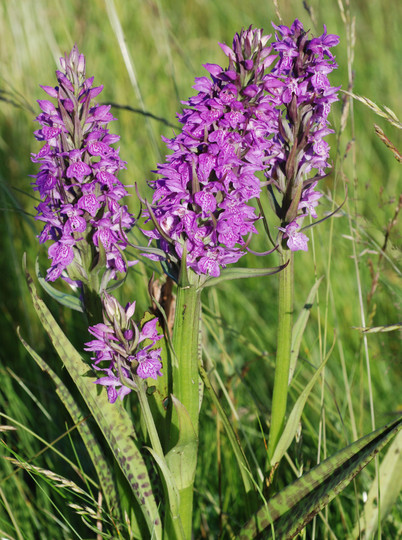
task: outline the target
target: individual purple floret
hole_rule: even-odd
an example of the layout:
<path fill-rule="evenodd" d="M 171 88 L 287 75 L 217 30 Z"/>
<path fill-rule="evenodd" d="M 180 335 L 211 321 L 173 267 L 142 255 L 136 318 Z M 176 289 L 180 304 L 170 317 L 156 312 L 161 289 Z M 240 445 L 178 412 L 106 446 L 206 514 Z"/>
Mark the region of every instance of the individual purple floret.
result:
<path fill-rule="evenodd" d="M 133 376 L 135 374 L 142 379 L 152 378 L 156 380 L 158 376 L 162 375 L 161 371 L 162 365 L 160 355 L 162 350 L 153 348 L 157 341 L 164 336 L 158 334 L 157 325 L 158 319 L 155 318 L 145 323 L 140 329 L 132 319 L 135 311 L 135 303 L 128 303 L 124 309 L 114 297 L 107 293 L 103 294 L 103 322 L 89 327 L 89 331 L 96 339 L 86 343 L 86 350 L 95 353 L 93 366 L 95 370 L 104 372 L 103 376 L 94 382 L 107 387 L 109 403 L 114 403 L 119 396 L 122 400 L 136 385 Z"/>
<path fill-rule="evenodd" d="M 302 192 L 300 201 L 298 207 L 299 211 L 305 209 L 310 216 L 316 220 L 317 216 L 315 208 L 318 204 L 318 200 L 322 197 L 321 193 L 314 191 L 315 186 L 317 185 L 318 181 L 314 181 L 309 187 L 305 188 Z"/>
<path fill-rule="evenodd" d="M 119 156 L 119 150 L 111 146 L 119 140 L 119 136 L 109 133 L 108 123 L 114 119 L 108 106 L 96 104 L 91 101 L 102 92 L 103 86 L 93 87 L 93 78 L 85 77 L 85 60 L 75 45 L 69 55 L 59 60 L 63 71 L 56 71 L 58 87 L 41 86 L 51 98 L 57 100 L 56 106 L 50 100 L 38 100 L 42 113 L 36 118 L 41 127 L 35 133 L 35 137 L 44 144 L 41 150 L 32 156 L 32 161 L 40 164 L 40 170 L 33 185 L 43 201 L 37 207 L 38 214 L 36 219 L 45 222 L 45 227 L 39 236 L 40 244 L 49 240 L 53 242 L 48 252 L 51 263 L 46 279 L 54 282 L 66 269 L 70 278 L 85 283 L 88 279 L 88 274 L 101 256 L 100 250 L 101 244 L 109 279 L 115 278 L 117 272 L 126 272 L 128 263 L 122 253 L 128 244 L 124 231 L 130 229 L 135 221 L 125 205 L 120 205 L 119 200 L 127 194 L 122 184 L 116 176 L 120 170 L 125 168 L 125 163 Z"/>
<path fill-rule="evenodd" d="M 287 245 L 291 251 L 296 251 L 300 250 L 307 251 L 308 247 L 307 243 L 309 239 L 305 234 L 299 231 L 300 225 L 295 222 L 292 222 L 285 227 L 286 228 L 280 227 L 277 228 L 284 233 L 284 238 L 287 239 Z"/>

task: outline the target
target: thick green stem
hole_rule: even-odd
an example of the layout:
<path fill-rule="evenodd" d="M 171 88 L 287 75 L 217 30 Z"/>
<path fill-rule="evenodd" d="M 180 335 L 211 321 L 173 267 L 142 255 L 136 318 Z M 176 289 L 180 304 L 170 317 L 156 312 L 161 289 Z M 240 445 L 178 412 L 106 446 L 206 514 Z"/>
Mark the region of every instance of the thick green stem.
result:
<path fill-rule="evenodd" d="M 271 422 L 268 447 L 268 457 L 271 459 L 283 431 L 285 420 L 288 389 L 289 371 L 292 337 L 293 315 L 293 253 L 289 250 L 283 250 L 280 256 L 280 265 L 288 263 L 286 267 L 279 273 L 279 304 L 276 359 L 274 385 L 272 401 Z"/>
<path fill-rule="evenodd" d="M 175 396 L 187 410 L 196 433 L 198 436 L 199 392 L 198 360 L 199 352 L 199 340 L 201 309 L 200 293 L 195 286 L 190 286 L 185 288 L 178 288 L 174 326 L 173 347 L 175 352 L 176 358 L 173 364 L 173 392 Z"/>
<path fill-rule="evenodd" d="M 182 522 L 185 538 L 190 540 L 192 531 L 193 487 L 197 460 L 198 444 L 199 404 L 199 387 L 198 360 L 200 348 L 200 328 L 201 308 L 200 291 L 193 285 L 178 288 L 174 326 L 173 345 L 175 356 L 172 367 L 173 385 L 173 394 L 183 407 L 185 411 L 176 406 L 172 417 L 171 440 L 177 446 L 172 448 L 173 460 L 171 470 L 175 477 L 180 496 L 180 517 Z"/>

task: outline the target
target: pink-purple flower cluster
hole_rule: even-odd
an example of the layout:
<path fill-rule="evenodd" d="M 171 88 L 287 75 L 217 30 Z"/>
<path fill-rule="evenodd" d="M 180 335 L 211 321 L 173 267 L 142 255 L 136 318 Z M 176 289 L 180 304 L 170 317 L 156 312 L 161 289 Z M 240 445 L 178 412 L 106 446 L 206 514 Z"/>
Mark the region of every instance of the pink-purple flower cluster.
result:
<path fill-rule="evenodd" d="M 262 187 L 256 173 L 265 168 L 267 156 L 271 143 L 265 136 L 273 120 L 271 103 L 264 99 L 262 81 L 265 70 L 275 58 L 271 53 L 272 47 L 265 46 L 269 36 L 262 36 L 262 31 L 250 29 L 234 37 L 233 49 L 222 44 L 223 51 L 229 56 L 229 69 L 223 70 L 220 66 L 212 64 L 204 65 L 212 77 L 197 78 L 194 88 L 200 92 L 185 103 L 188 107 L 178 117 L 183 126 L 181 132 L 171 140 L 165 140 L 173 153 L 167 157 L 167 162 L 158 166 L 158 173 L 163 177 L 150 183 L 154 189 L 152 218 L 157 227 L 146 234 L 158 240 L 163 251 L 180 257 L 186 244 L 188 266 L 197 273 L 219 276 L 221 267 L 237 261 L 245 254 L 249 236 L 257 232 L 254 225 L 258 218 L 249 202 L 259 196 Z"/>
<path fill-rule="evenodd" d="M 57 101 L 56 105 L 50 100 L 38 100 L 42 113 L 36 118 L 41 127 L 35 133 L 35 137 L 44 144 L 40 151 L 32 156 L 32 161 L 40 164 L 40 170 L 33 185 L 43 201 L 37 206 L 37 219 L 46 223 L 38 239 L 43 243 L 49 240 L 53 242 L 47 253 L 52 262 L 45 279 L 55 281 L 67 267 L 74 267 L 70 277 L 86 282 L 88 272 L 95 264 L 101 250 L 105 253 L 109 279 L 115 278 L 116 272 L 127 272 L 127 263 L 122 251 L 128 246 L 124 230 L 130 229 L 134 223 L 134 219 L 125 206 L 118 201 L 128 193 L 116 176 L 119 170 L 125 168 L 125 164 L 119 156 L 119 151 L 111 145 L 119 140 L 119 136 L 110 133 L 106 125 L 114 119 L 110 111 L 110 106 L 95 104 L 92 100 L 102 92 L 103 86 L 93 87 L 93 78 L 85 78 L 85 60 L 75 45 L 69 56 L 60 59 L 63 71 L 56 71 L 58 87 L 42 86 L 43 90 Z"/>
<path fill-rule="evenodd" d="M 277 214 L 283 224 L 279 229 L 287 240 L 287 245 L 292 251 L 307 250 L 307 236 L 300 232 L 301 222 L 309 213 L 312 218 L 318 218 L 315 209 L 322 194 L 314 190 L 320 178 L 325 177 L 325 171 L 329 166 L 329 145 L 323 138 L 334 131 L 328 127 L 328 116 L 332 102 L 337 100 L 337 92 L 339 88 L 332 87 L 328 79 L 328 74 L 337 67 L 330 49 L 339 43 L 339 36 L 327 34 L 326 27 L 322 36 L 310 39 L 299 20 L 295 20 L 291 27 L 273 25 L 276 31 L 276 40 L 273 44 L 273 49 L 279 53 L 279 60 L 265 81 L 265 87 L 278 113 L 278 122 L 272 138 L 273 145 L 272 150 L 277 155 L 264 174 L 272 181 L 270 188 L 273 195 L 272 185 L 281 193 Z M 311 179 L 312 170 L 317 171 Z"/>
<path fill-rule="evenodd" d="M 95 370 L 103 372 L 103 376 L 94 382 L 107 387 L 109 403 L 114 403 L 119 396 L 121 400 L 137 386 L 132 376 L 134 374 L 143 379 L 152 378 L 156 380 L 158 376 L 162 375 L 161 371 L 162 365 L 160 357 L 161 349 L 154 348 L 157 341 L 164 336 L 158 334 L 157 325 L 158 319 L 154 318 L 144 323 L 140 329 L 132 319 L 135 311 L 135 303 L 128 303 L 124 309 L 114 297 L 104 292 L 103 303 L 103 322 L 89 327 L 89 331 L 96 339 L 86 343 L 86 350 L 95 353 L 93 366 Z"/>
<path fill-rule="evenodd" d="M 327 76 L 336 66 L 329 48 L 338 43 L 338 37 L 325 34 L 318 38 L 310 39 L 297 19 L 290 28 L 274 25 L 277 32 L 275 41 L 268 46 L 269 36 L 264 36 L 262 31 L 250 28 L 235 36 L 232 47 L 220 45 L 230 61 L 226 70 L 215 64 L 204 65 L 211 76 L 198 78 L 194 87 L 199 93 L 184 103 L 187 107 L 178 117 L 182 125 L 181 133 L 165 143 L 173 152 L 156 171 L 161 177 L 149 184 L 154 188 L 153 205 L 146 212 L 156 227 L 145 234 L 157 240 L 160 248 L 167 253 L 168 262 L 182 257 L 185 245 L 188 266 L 197 273 L 218 276 L 221 268 L 240 259 L 246 252 L 251 235 L 257 232 L 254 224 L 258 217 L 250 201 L 259 198 L 262 186 L 267 185 L 275 200 L 275 211 L 281 222 L 280 229 L 291 250 L 307 249 L 307 237 L 299 231 L 301 219 L 309 213 L 315 218 L 315 208 L 321 195 L 313 189 L 327 166 L 329 146 L 322 138 L 329 133 L 327 117 L 331 103 L 336 100 L 336 89 L 330 86 Z M 261 184 L 257 172 L 265 174 L 266 182 Z M 315 168 L 319 176 L 306 179 Z"/>

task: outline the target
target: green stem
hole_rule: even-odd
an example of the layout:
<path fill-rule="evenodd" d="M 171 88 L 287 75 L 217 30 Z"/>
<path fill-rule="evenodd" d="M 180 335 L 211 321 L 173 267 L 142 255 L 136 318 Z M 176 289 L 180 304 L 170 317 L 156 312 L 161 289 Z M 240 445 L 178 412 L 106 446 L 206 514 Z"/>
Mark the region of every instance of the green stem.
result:
<path fill-rule="evenodd" d="M 137 393 L 141 408 L 142 413 L 144 417 L 148 433 L 153 450 L 162 458 L 164 457 L 164 453 L 162 447 L 149 404 L 148 398 L 146 394 L 145 386 L 142 380 L 137 376 L 135 376 L 134 379 L 137 384 L 138 388 L 138 392 Z"/>
<path fill-rule="evenodd" d="M 96 281 L 94 284 L 94 279 L 88 281 L 87 283 L 83 284 L 83 291 L 84 305 L 85 313 L 87 317 L 89 325 L 93 325 L 99 323 L 103 321 L 102 312 L 102 301 L 98 291 L 98 281 L 95 277 Z"/>
<path fill-rule="evenodd" d="M 195 431 L 198 436 L 199 395 L 198 370 L 199 340 L 201 309 L 200 291 L 197 290 L 195 286 L 191 286 L 184 288 L 178 288 L 174 326 L 173 346 L 176 357 L 173 363 L 173 393 L 186 409 L 189 415 Z"/>
<path fill-rule="evenodd" d="M 286 267 L 279 273 L 279 305 L 276 360 L 275 371 L 274 385 L 272 401 L 271 422 L 268 447 L 268 457 L 271 459 L 284 428 L 286 411 L 288 388 L 289 371 L 292 337 L 293 315 L 293 253 L 289 250 L 283 250 L 280 255 L 280 265 L 288 263 Z"/>
<path fill-rule="evenodd" d="M 201 307 L 200 292 L 194 284 L 186 287 L 178 287 L 174 327 L 174 333 L 172 341 L 175 355 L 172 364 L 173 394 L 183 406 L 186 412 L 180 411 L 177 406 L 172 416 L 171 437 L 176 444 L 177 451 L 180 455 L 180 459 L 171 469 L 178 487 L 180 496 L 180 515 L 186 540 L 190 540 L 192 534 L 193 490 L 198 448 L 199 396 L 199 385 L 198 362 L 200 347 L 200 329 Z M 170 452 L 175 452 L 175 446 Z"/>
<path fill-rule="evenodd" d="M 82 292 L 84 309 L 89 325 L 93 325 L 103 321 L 102 312 L 102 303 L 99 291 L 99 277 L 98 272 L 93 271 L 93 252 L 94 246 L 91 246 L 87 241 L 83 241 L 79 249 L 80 263 L 76 265 L 74 263 L 68 268 L 69 277 L 74 280 L 78 280 L 82 282 Z"/>

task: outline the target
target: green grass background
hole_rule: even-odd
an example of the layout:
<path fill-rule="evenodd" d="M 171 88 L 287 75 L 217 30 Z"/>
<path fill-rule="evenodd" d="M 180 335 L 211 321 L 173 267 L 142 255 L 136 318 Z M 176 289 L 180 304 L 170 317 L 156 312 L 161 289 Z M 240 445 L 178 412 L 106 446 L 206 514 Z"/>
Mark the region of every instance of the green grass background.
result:
<path fill-rule="evenodd" d="M 251 24 L 271 33 L 271 22 L 279 23 L 275 5 L 270 2 L 194 0 L 116 1 L 87 0 L 0 0 L 0 276 L 1 379 L 0 396 L 1 424 L 13 425 L 17 431 L 3 433 L 3 458 L 14 453 L 22 459 L 85 486 L 80 471 L 66 462 L 67 457 L 93 474 L 80 438 L 74 431 L 65 435 L 73 425 L 49 382 L 19 344 L 15 327 L 62 376 L 63 371 L 39 324 L 30 302 L 21 267 L 22 254 L 26 252 L 31 271 L 37 254 L 46 268 L 46 248 L 38 246 L 39 225 L 33 219 L 35 202 L 29 176 L 38 172 L 29 155 L 41 147 L 32 134 L 39 109 L 36 100 L 45 98 L 39 84 L 54 85 L 58 59 L 76 43 L 87 59 L 87 74 L 105 86 L 99 100 L 131 108 L 112 108 L 117 120 L 110 128 L 121 135 L 121 155 L 128 165 L 120 177 L 128 186 L 137 183 L 142 194 L 150 195 L 146 183 L 166 152 L 160 135 L 172 136 L 181 101 L 191 95 L 194 77 L 205 75 L 202 63 L 226 63 L 218 42 L 231 43 L 234 33 Z M 324 276 L 303 340 L 290 403 L 334 344 L 322 384 L 315 387 L 302 419 L 302 442 L 292 445 L 290 458 L 298 471 L 316 464 L 318 447 L 321 460 L 360 436 L 390 420 L 402 406 L 400 332 L 368 334 L 366 342 L 356 327 L 390 325 L 400 320 L 400 229 L 394 220 L 401 191 L 401 165 L 374 133 L 373 123 L 377 123 L 396 146 L 402 148 L 401 131 L 361 103 L 351 101 L 345 129 L 340 135 L 342 100 L 334 105 L 331 120 L 337 133 L 329 137 L 334 167 L 322 185 L 327 196 L 319 208 L 322 215 L 349 197 L 336 217 L 311 230 L 310 252 L 295 254 L 295 309 L 297 314 L 316 278 Z M 204 339 L 206 360 L 215 365 L 239 415 L 232 419 L 246 448 L 258 480 L 258 465 L 263 469 L 272 389 L 276 334 L 276 277 L 228 283 L 204 294 L 205 312 Z M 320 35 L 324 24 L 342 39 L 335 51 L 340 68 L 331 75 L 332 84 L 347 89 L 352 79 L 354 92 L 392 109 L 400 117 L 402 4 L 396 0 L 355 1 L 315 0 L 308 3 L 310 14 L 300 1 L 277 2 L 284 25 L 298 18 L 316 35 Z M 36 475 L 20 470 L 0 457 L 0 531 L 12 538 L 96 538 L 75 510 L 67 505 L 78 497 L 65 488 L 55 489 L 45 475 Z M 196 500 L 195 538 L 226 537 L 246 520 L 240 479 L 215 411 L 204 401 Z M 323 518 L 307 528 L 306 538 L 347 538 L 362 507 L 362 495 L 372 483 L 374 468 L 369 468 L 330 508 Z M 137 265 L 119 294 L 122 301 L 137 300 L 140 311 L 147 308 L 146 286 L 152 268 Z M 44 296 L 78 349 L 88 337 L 81 321 Z M 401 502 L 398 498 L 383 527 L 384 538 L 396 538 L 401 531 Z M 112 6 L 117 14 L 133 70 L 130 77 L 113 23 Z M 274 255 L 265 259 L 249 258 L 241 264 L 272 266 L 278 264 Z M 284 484 L 296 478 L 291 466 L 284 466 L 279 479 Z M 136 213 L 139 207 L 132 187 L 128 206 Z M 374 282 L 378 283 L 371 301 L 366 300 Z M 263 236 L 256 241 L 256 247 L 265 250 Z M 385 255 L 379 255 L 387 237 Z M 374 419 L 370 413 L 370 400 L 374 407 Z"/>

